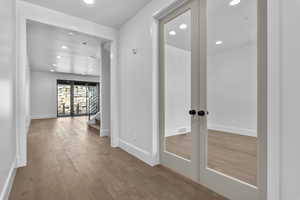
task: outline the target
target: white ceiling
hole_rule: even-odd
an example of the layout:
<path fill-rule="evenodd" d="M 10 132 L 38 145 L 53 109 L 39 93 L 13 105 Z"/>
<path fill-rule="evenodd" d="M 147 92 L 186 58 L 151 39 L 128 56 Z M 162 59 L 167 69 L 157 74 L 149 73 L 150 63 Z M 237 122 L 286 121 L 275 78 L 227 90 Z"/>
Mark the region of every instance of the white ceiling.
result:
<path fill-rule="evenodd" d="M 103 25 L 115 27 L 118 27 L 124 23 L 133 16 L 144 6 L 152 0 L 95 0 L 95 5 L 89 5 L 85 4 L 82 0 L 23 0 L 32 3 L 55 10 L 71 15 L 79 17 Z"/>
<path fill-rule="evenodd" d="M 256 11 L 256 0 L 241 0 L 240 4 L 233 6 L 229 6 L 230 0 L 210 0 L 206 2 L 208 7 L 207 14 L 207 41 L 208 53 L 213 53 L 220 50 L 225 49 L 231 48 L 256 41 L 257 22 Z M 190 16 L 188 13 L 184 13 L 166 24 L 165 28 L 166 36 L 166 42 L 171 45 L 184 49 L 189 50 L 191 42 L 190 37 Z M 188 28 L 184 30 L 179 29 L 179 25 L 183 23 L 188 24 Z M 174 30 L 177 34 L 174 36 L 169 35 L 170 30 Z M 215 43 L 220 40 L 224 43 L 221 45 L 216 45 Z"/>
<path fill-rule="evenodd" d="M 84 75 L 92 75 L 99 76 L 99 65 L 101 57 L 101 43 L 105 41 L 99 38 L 68 30 L 32 21 L 28 21 L 27 26 L 27 38 L 29 64 L 32 71 L 44 71 L 48 72 L 51 70 L 55 70 L 55 72 L 79 74 Z M 67 46 L 69 49 L 63 49 L 62 46 Z M 86 41 L 86 45 L 82 44 Z M 58 58 L 59 55 L 62 58 Z"/>

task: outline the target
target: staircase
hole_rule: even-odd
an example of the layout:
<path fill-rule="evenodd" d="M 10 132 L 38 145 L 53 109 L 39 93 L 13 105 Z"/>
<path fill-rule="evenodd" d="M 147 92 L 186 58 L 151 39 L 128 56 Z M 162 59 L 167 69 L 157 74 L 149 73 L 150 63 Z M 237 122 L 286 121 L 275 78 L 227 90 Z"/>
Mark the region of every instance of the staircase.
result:
<path fill-rule="evenodd" d="M 91 128 L 93 128 L 97 130 L 100 130 L 101 125 L 100 116 L 100 112 L 98 112 L 98 113 L 90 118 L 88 122 L 88 126 Z"/>
<path fill-rule="evenodd" d="M 89 119 L 88 124 L 90 128 L 93 128 L 97 130 L 100 130 L 101 124 L 100 117 L 99 106 L 98 91 L 98 87 L 89 87 L 88 92 L 88 109 Z"/>

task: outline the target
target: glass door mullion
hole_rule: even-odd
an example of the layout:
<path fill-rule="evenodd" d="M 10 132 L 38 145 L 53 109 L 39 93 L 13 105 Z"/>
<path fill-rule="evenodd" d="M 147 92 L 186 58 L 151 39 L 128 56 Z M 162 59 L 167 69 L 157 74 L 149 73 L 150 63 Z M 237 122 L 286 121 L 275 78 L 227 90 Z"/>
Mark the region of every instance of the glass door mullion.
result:
<path fill-rule="evenodd" d="M 71 85 L 71 116 L 74 116 L 74 82 L 72 82 Z"/>

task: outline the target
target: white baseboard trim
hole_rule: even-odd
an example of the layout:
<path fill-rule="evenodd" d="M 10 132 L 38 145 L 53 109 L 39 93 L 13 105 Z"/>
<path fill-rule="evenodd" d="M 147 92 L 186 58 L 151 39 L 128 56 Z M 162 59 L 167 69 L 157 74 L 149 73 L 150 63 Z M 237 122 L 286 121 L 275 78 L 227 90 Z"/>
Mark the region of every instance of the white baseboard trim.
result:
<path fill-rule="evenodd" d="M 46 115 L 33 115 L 32 114 L 31 119 L 48 119 L 57 118 L 57 115 L 55 114 L 50 114 Z"/>
<path fill-rule="evenodd" d="M 208 127 L 208 129 L 219 131 L 222 131 L 232 133 L 234 134 L 248 136 L 257 137 L 257 133 L 256 130 L 250 129 L 244 129 L 235 127 L 231 127 L 220 125 L 213 124 L 209 124 Z"/>
<path fill-rule="evenodd" d="M 152 157 L 151 153 L 148 152 L 141 149 L 140 148 L 126 142 L 122 140 L 120 140 L 119 143 L 119 147 L 127 152 L 132 155 L 141 160 L 147 164 L 151 166 L 154 166 L 158 164 L 157 161 L 158 160 L 154 157 Z"/>
<path fill-rule="evenodd" d="M 100 136 L 103 137 L 110 136 L 110 130 L 108 129 L 101 129 L 100 132 Z"/>
<path fill-rule="evenodd" d="M 186 127 L 178 127 L 180 128 L 176 128 L 171 130 L 167 130 L 166 133 L 166 137 L 173 136 L 177 135 L 184 134 L 191 132 L 190 128 Z"/>
<path fill-rule="evenodd" d="M 6 180 L 4 184 L 4 186 L 0 194 L 0 200 L 8 200 L 9 198 L 9 197 L 12 187 L 16 173 L 16 162 L 15 160 L 12 164 L 12 165 Z"/>

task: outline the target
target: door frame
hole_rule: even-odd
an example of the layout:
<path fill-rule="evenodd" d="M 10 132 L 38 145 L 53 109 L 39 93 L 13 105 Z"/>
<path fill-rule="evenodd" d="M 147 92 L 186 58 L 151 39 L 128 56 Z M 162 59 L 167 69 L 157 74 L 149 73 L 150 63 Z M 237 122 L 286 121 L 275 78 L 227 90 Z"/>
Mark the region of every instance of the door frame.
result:
<path fill-rule="evenodd" d="M 260 159 L 265 161 L 259 163 L 265 166 L 265 172 L 259 181 L 263 185 L 259 191 L 259 199 L 264 200 L 280 200 L 280 175 L 281 171 L 280 166 L 280 162 L 281 158 L 280 153 L 280 84 L 280 22 L 280 0 L 258 0 L 258 34 L 261 38 L 259 45 L 261 56 L 258 57 L 263 71 L 263 75 L 265 79 L 263 88 L 260 88 L 260 92 L 264 92 L 268 94 L 264 101 L 263 111 L 265 112 L 264 119 L 267 125 L 266 127 L 267 131 L 264 138 L 265 142 L 265 153 Z M 159 136 L 160 134 L 159 127 L 159 62 L 160 58 L 159 53 L 159 20 L 184 4 L 190 0 L 174 0 L 173 2 L 154 13 L 153 16 L 151 28 L 152 37 L 153 69 L 153 88 L 152 92 L 153 98 L 153 115 L 157 117 L 153 120 L 153 147 L 153 154 L 156 164 L 160 163 L 159 148 Z"/>
<path fill-rule="evenodd" d="M 15 93 L 16 99 L 16 123 L 16 152 L 17 167 L 23 167 L 27 165 L 27 135 L 29 131 L 31 116 L 26 116 L 25 111 L 29 105 L 24 105 L 24 99 L 29 95 L 25 88 L 26 83 L 25 74 L 29 67 L 28 65 L 27 50 L 27 30 L 26 25 L 28 20 L 34 21 L 66 29 L 75 31 L 94 36 L 107 40 L 111 44 L 110 87 L 110 123 L 111 131 L 110 129 L 111 147 L 119 147 L 119 86 L 118 51 L 118 30 L 110 27 L 104 26 L 56 11 L 49 9 L 23 1 L 17 1 L 16 6 L 16 45 L 17 49 L 16 68 L 16 81 L 15 85 L 16 89 Z"/>

